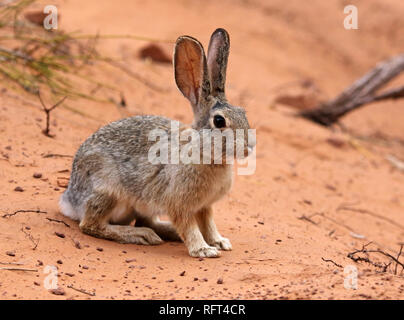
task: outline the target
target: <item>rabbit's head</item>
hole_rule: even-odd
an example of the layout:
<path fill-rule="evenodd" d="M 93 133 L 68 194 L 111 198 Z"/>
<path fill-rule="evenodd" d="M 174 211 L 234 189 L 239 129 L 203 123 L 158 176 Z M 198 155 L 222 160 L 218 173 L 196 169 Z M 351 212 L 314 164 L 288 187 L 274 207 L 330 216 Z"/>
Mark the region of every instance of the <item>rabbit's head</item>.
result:
<path fill-rule="evenodd" d="M 193 128 L 198 130 L 203 129 L 218 129 L 222 131 L 230 129 L 236 138 L 236 131 L 243 132 L 244 152 L 243 158 L 251 152 L 255 145 L 255 138 L 248 134 L 250 128 L 244 108 L 229 105 L 225 95 L 225 87 L 226 73 L 230 43 L 229 36 L 226 30 L 219 28 L 214 31 L 211 37 L 209 45 L 207 58 L 206 58 L 203 47 L 199 41 L 189 36 L 182 36 L 177 39 L 174 54 L 174 62 L 175 80 L 178 87 L 182 93 L 191 103 L 194 115 L 194 119 Z"/>

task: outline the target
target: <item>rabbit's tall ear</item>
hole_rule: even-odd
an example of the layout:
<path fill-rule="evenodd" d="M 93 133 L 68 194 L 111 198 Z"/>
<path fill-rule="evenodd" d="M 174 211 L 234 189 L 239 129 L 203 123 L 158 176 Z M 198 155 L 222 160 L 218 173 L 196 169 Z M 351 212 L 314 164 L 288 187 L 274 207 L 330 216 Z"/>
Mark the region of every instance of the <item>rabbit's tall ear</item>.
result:
<path fill-rule="evenodd" d="M 208 49 L 207 63 L 212 89 L 212 95 L 220 99 L 225 100 L 225 90 L 226 72 L 229 53 L 230 43 L 229 35 L 226 30 L 219 28 L 213 32 L 211 37 Z"/>
<path fill-rule="evenodd" d="M 182 93 L 191 103 L 196 120 L 202 119 L 206 111 L 205 109 L 211 89 L 207 69 L 206 59 L 203 47 L 198 40 L 188 36 L 182 36 L 177 39 L 174 54 L 174 60 L 175 80 L 178 87 Z"/>

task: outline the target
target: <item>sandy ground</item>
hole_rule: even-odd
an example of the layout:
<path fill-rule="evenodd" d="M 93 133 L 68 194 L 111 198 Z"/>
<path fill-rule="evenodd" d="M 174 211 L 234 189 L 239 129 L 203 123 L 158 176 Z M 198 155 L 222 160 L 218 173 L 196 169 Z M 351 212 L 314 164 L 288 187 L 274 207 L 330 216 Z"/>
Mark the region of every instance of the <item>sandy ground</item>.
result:
<path fill-rule="evenodd" d="M 18 271 L 0 270 L 0 299 L 282 299 L 400 299 L 404 297 L 404 279 L 399 268 L 396 276 L 393 263 L 386 271 L 366 263 L 355 263 L 346 255 L 372 241 L 371 249 L 379 248 L 396 256 L 404 237 L 404 173 L 393 167 L 386 157 L 391 155 L 404 160 L 403 101 L 385 102 L 365 107 L 347 116 L 343 121 L 353 134 L 329 130 L 293 116 L 293 110 L 274 101 L 280 95 L 288 95 L 303 90 L 299 82 L 313 83 L 310 90 L 320 97 L 331 98 L 379 61 L 402 52 L 404 2 L 399 0 L 324 1 L 314 0 L 307 5 L 297 0 L 149 1 L 132 0 L 98 1 L 55 0 L 61 14 L 60 28 L 70 31 L 79 30 L 86 33 L 119 34 L 136 34 L 154 38 L 174 40 L 183 33 L 195 36 L 206 45 L 213 30 L 218 27 L 225 27 L 231 35 L 231 50 L 228 73 L 228 96 L 230 103 L 245 106 L 252 126 L 257 129 L 257 170 L 253 176 L 237 176 L 232 191 L 214 207 L 216 220 L 221 233 L 232 241 L 233 251 L 223 253 L 219 259 L 196 259 L 189 257 L 183 243 L 169 243 L 151 247 L 120 244 L 90 237 L 81 233 L 76 223 L 60 215 L 57 203 L 70 172 L 72 158 L 80 143 L 100 126 L 117 119 L 134 114 L 159 114 L 187 122 L 192 120 L 191 108 L 175 87 L 172 66 L 151 63 L 137 58 L 137 52 L 146 42 L 122 39 L 100 41 L 101 51 L 122 59 L 128 66 L 163 90 L 157 91 L 119 72 L 91 76 L 109 80 L 121 89 L 127 101 L 127 108 L 82 100 L 69 101 L 52 113 L 52 139 L 43 135 L 44 116 L 36 99 L 6 90 L 0 95 L 0 214 L 0 268 L 13 266 L 37 271 Z M 348 2 L 357 5 L 359 12 L 359 31 L 343 29 L 343 8 Z M 49 275 L 47 266 L 57 266 L 59 284 L 65 295 L 54 295 L 42 285 Z M 358 290 L 344 288 L 344 267 L 350 265 L 358 267 Z M 382 264 L 390 260 L 378 253 L 369 255 L 372 261 Z M 172 44 L 162 44 L 163 49 L 171 55 Z M 38 210 L 42 212 L 20 212 L 7 217 L 18 210 Z M 60 154 L 68 157 L 45 157 L 50 154 Z M 42 173 L 41 178 L 33 178 L 34 173 Z"/>

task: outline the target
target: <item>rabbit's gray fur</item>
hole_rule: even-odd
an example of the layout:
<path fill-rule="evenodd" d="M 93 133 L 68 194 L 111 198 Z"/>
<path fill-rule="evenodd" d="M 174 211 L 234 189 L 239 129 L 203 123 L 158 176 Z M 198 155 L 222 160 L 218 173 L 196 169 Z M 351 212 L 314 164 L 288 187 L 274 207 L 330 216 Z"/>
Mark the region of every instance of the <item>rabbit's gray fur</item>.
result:
<path fill-rule="evenodd" d="M 169 240 L 184 240 L 191 256 L 202 257 L 215 257 L 219 255 L 218 249 L 231 250 L 231 245 L 228 239 L 222 237 L 218 232 L 212 218 L 212 204 L 228 192 L 232 183 L 232 164 L 152 164 L 148 159 L 149 148 L 156 142 L 148 140 L 150 130 L 161 129 L 170 134 L 171 128 L 171 120 L 163 117 L 155 116 L 136 116 L 111 123 L 100 129 L 86 140 L 80 147 L 75 156 L 68 188 L 60 199 L 61 212 L 73 219 L 79 220 L 81 230 L 91 235 L 121 242 L 145 244 L 157 244 L 162 242 L 161 238 Z M 250 129 L 243 108 L 229 106 L 224 95 L 224 85 L 229 45 L 228 33 L 222 29 L 217 29 L 212 35 L 209 51 L 209 72 L 202 46 L 196 39 L 184 36 L 177 40 L 174 58 L 175 76 L 178 87 L 190 101 L 194 111 L 195 118 L 192 128 L 198 130 L 212 128 L 214 115 L 220 114 L 226 119 L 227 127 L 231 129 Z M 167 213 L 172 223 L 159 221 L 158 216 Z M 192 126 L 180 124 L 180 132 Z M 135 228 L 128 224 L 136 218 Z M 190 78 L 199 82 L 190 82 Z"/>

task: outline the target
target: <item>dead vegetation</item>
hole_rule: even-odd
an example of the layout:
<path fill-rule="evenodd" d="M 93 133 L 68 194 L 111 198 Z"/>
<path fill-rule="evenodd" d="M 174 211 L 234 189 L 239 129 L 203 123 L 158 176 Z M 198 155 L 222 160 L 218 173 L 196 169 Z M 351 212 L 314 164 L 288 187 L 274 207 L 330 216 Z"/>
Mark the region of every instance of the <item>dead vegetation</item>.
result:
<path fill-rule="evenodd" d="M 19 213 L 28 213 L 26 212 L 35 213 L 46 213 L 44 214 L 48 213 L 46 211 L 42 211 L 38 209 L 36 210 L 19 210 L 15 211 L 12 213 L 3 214 L 2 217 L 3 218 L 7 218 L 15 215 Z"/>
<path fill-rule="evenodd" d="M 134 35 L 88 35 L 75 32 L 70 33 L 59 29 L 45 30 L 43 26 L 44 13 L 40 11 L 29 11 L 37 0 L 19 0 L 11 2 L 0 8 L 0 82 L 6 87 L 17 93 L 21 91 L 39 97 L 46 116 L 47 122 L 44 134 L 51 137 L 49 126 L 49 114 L 67 97 L 72 100 L 81 98 L 108 104 L 115 104 L 115 99 L 110 96 L 119 95 L 120 105 L 127 105 L 123 92 L 112 84 L 99 81 L 90 76 L 92 70 L 109 72 L 113 69 L 124 73 L 129 77 L 138 81 L 148 88 L 162 93 L 166 90 L 158 86 L 121 63 L 120 61 L 99 53 L 97 47 L 98 42 L 103 39 L 128 39 L 152 42 L 173 42 L 165 39 L 151 39 L 146 37 Z M 38 92 L 44 93 L 50 97 L 49 101 L 57 101 L 48 109 L 43 102 Z M 102 94 L 100 89 L 105 89 Z"/>
<path fill-rule="evenodd" d="M 360 107 L 371 103 L 389 99 L 398 99 L 404 97 L 404 86 L 387 90 L 378 94 L 378 90 L 389 83 L 393 79 L 399 75 L 404 69 L 404 54 L 398 56 L 379 63 L 372 69 L 362 77 L 356 81 L 335 98 L 327 102 L 321 104 L 313 109 L 301 111 L 299 114 L 303 117 L 325 126 L 329 126 L 337 122 L 344 115 Z"/>
<path fill-rule="evenodd" d="M 24 17 L 23 12 L 33 4 L 36 0 L 20 0 L 6 5 L 0 12 L 0 73 L 13 90 L 22 89 L 26 92 L 37 95 L 41 86 L 55 96 L 61 96 L 80 97 L 90 99 L 95 99 L 77 89 L 77 78 L 91 83 L 91 79 L 84 79 L 84 75 L 78 71 L 92 60 L 100 59 L 95 49 L 95 42 L 87 44 L 75 38 L 75 35 L 55 30 L 47 31 L 40 25 L 32 23 Z"/>
<path fill-rule="evenodd" d="M 49 137 L 53 137 L 54 136 L 50 134 L 50 113 L 66 100 L 67 96 L 64 97 L 51 107 L 49 108 L 47 108 L 40 94 L 40 91 L 38 91 L 38 96 L 44 111 L 46 115 L 46 126 L 44 130 L 43 131 L 44 134 Z"/>
<path fill-rule="evenodd" d="M 392 264 L 394 265 L 394 269 L 392 271 L 394 275 L 398 275 L 400 270 L 400 276 L 403 272 L 404 268 L 404 263 L 399 260 L 401 256 L 404 244 L 401 244 L 399 251 L 396 257 L 378 248 L 376 249 L 368 249 L 368 246 L 372 244 L 372 242 L 370 242 L 364 245 L 363 245 L 361 249 L 348 253 L 347 257 L 356 263 L 360 262 L 364 262 L 375 267 L 383 272 L 387 272 L 387 271 Z M 371 253 L 381 255 L 389 260 L 380 262 L 373 260 L 370 256 Z"/>
<path fill-rule="evenodd" d="M 380 272 L 386 272 L 389 270 L 395 275 L 402 275 L 404 270 L 404 262 L 400 261 L 403 250 L 404 244 L 400 244 L 400 248 L 396 256 L 385 251 L 379 248 L 371 249 L 367 248 L 374 242 L 369 242 L 363 245 L 361 249 L 357 249 L 347 254 L 347 257 L 356 263 L 362 262 L 370 265 Z M 365 237 L 354 232 L 350 226 L 327 216 L 323 213 L 315 213 L 308 216 L 303 214 L 297 219 L 305 221 L 317 226 L 321 226 L 311 218 L 318 216 L 322 217 L 343 228 L 349 231 L 352 237 L 360 239 L 364 239 Z M 370 211 L 363 209 L 359 209 L 347 207 L 346 204 L 341 204 L 337 209 L 337 211 L 342 210 L 350 210 L 356 212 L 368 214 L 376 218 L 388 221 L 394 225 L 392 221 L 383 218 L 386 218 Z M 343 268 L 343 266 L 330 259 L 322 258 L 322 261 L 332 263 L 335 267 Z M 376 256 L 387 258 L 387 261 L 380 261 L 380 259 L 375 259 Z M 330 237 L 336 230 L 332 230 L 329 234 Z"/>

